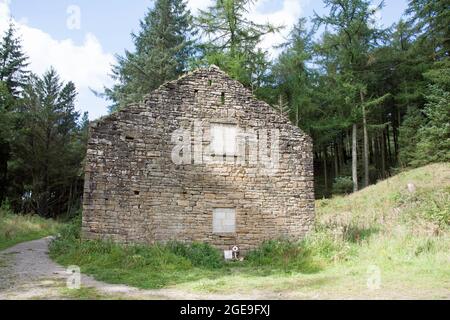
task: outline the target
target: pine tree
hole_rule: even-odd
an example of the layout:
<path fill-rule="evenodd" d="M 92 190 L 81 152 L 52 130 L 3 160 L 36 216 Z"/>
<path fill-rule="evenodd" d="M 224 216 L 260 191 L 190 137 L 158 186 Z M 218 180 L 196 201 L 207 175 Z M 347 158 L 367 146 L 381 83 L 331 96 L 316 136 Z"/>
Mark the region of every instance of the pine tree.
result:
<path fill-rule="evenodd" d="M 193 44 L 193 38 L 195 34 L 192 24 L 192 16 L 186 6 L 185 0 L 157 0 L 140 24 L 140 31 L 136 34 L 132 34 L 135 48 L 134 52 L 126 51 L 124 56 L 117 56 L 117 64 L 113 67 L 112 74 L 117 84 L 111 88 L 105 89 L 104 96 L 113 102 L 111 111 L 131 103 L 138 102 L 147 94 L 158 87 L 166 81 L 174 79 L 187 69 L 189 59 L 192 55 L 194 49 Z"/>
<path fill-rule="evenodd" d="M 253 0 L 216 0 L 214 4 L 206 10 L 200 10 L 199 16 L 196 19 L 196 23 L 203 35 L 207 39 L 200 47 L 203 56 L 196 64 L 215 64 L 224 70 L 231 76 L 256 92 L 268 79 L 267 75 L 270 64 L 267 58 L 267 52 L 257 47 L 264 35 L 277 32 L 280 28 L 269 24 L 257 24 L 246 17 L 250 5 L 253 4 Z"/>
<path fill-rule="evenodd" d="M 410 0 L 406 13 L 410 16 L 409 22 L 418 37 L 418 43 L 424 51 L 432 51 L 433 60 L 437 60 L 441 58 L 450 56 L 450 6 L 447 0 Z"/>
<path fill-rule="evenodd" d="M 368 174 L 369 170 L 368 165 L 368 140 L 366 111 L 364 107 L 366 102 L 367 86 L 370 80 L 368 71 L 372 60 L 372 50 L 376 48 L 378 39 L 384 34 L 383 30 L 378 30 L 373 22 L 373 16 L 375 12 L 383 6 L 382 1 L 376 8 L 372 8 L 370 1 L 364 0 L 351 0 L 347 1 L 335 0 L 324 0 L 325 6 L 330 8 L 329 14 L 325 16 L 320 16 L 316 14 L 315 21 L 318 26 L 323 24 L 332 29 L 327 36 L 326 50 L 336 50 L 336 55 L 337 69 L 340 75 L 339 78 L 342 79 L 347 87 L 352 88 L 353 96 L 348 97 L 352 104 L 350 113 L 353 119 L 352 130 L 352 174 L 354 185 L 354 191 L 358 190 L 358 173 L 357 175 L 358 145 L 357 122 L 362 121 L 363 127 L 364 183 L 365 187 L 368 183 Z"/>
<path fill-rule="evenodd" d="M 312 61 L 312 45 L 311 32 L 306 29 L 306 19 L 302 18 L 298 22 L 292 29 L 288 42 L 283 45 L 283 50 L 273 68 L 272 71 L 279 94 L 287 97 L 287 102 L 290 107 L 289 114 L 293 123 L 300 127 L 307 132 L 311 132 L 309 126 L 311 117 L 315 110 L 312 100 L 312 84 L 315 82 L 313 69 L 308 68 L 307 63 Z"/>
<path fill-rule="evenodd" d="M 16 31 L 12 22 L 9 26 L 0 43 L 0 81 L 4 82 L 10 92 L 14 97 L 18 96 L 20 91 L 27 79 L 28 73 L 26 69 L 28 65 L 27 58 L 23 52 L 20 39 L 16 37 Z"/>
<path fill-rule="evenodd" d="M 450 75 L 450 59 L 445 59 L 442 61 L 436 62 L 431 70 L 425 73 L 425 77 L 431 82 L 425 94 L 426 102 L 421 114 L 416 108 L 410 111 L 401 128 L 401 141 L 403 148 L 401 151 L 401 157 L 404 165 L 415 166 L 419 166 L 434 162 L 441 162 L 450 161 Z"/>
<path fill-rule="evenodd" d="M 282 94 L 280 94 L 278 99 L 278 103 L 272 106 L 280 115 L 284 116 L 288 116 L 289 114 L 290 108 L 288 103 L 284 99 Z"/>
<path fill-rule="evenodd" d="M 28 73 L 26 69 L 28 65 L 27 58 L 23 52 L 20 39 L 16 37 L 14 25 L 11 22 L 0 43 L 0 204 L 5 200 L 8 182 L 8 162 L 11 157 L 10 153 L 11 147 L 10 143 L 13 130 L 13 124 L 15 116 L 12 112 L 19 98 L 21 92 L 28 76 Z"/>
<path fill-rule="evenodd" d="M 7 164 L 10 157 L 10 140 L 13 128 L 12 124 L 13 120 L 13 116 L 10 110 L 14 103 L 14 98 L 11 94 L 5 82 L 0 81 L 0 204 L 5 200 L 7 188 L 8 178 L 8 169 Z"/>
<path fill-rule="evenodd" d="M 15 197 L 11 199 L 13 206 L 18 210 L 37 213 L 45 217 L 53 217 L 65 211 L 70 204 L 73 187 L 81 182 L 80 169 L 84 154 L 84 144 L 80 143 L 80 136 L 79 113 L 75 111 L 74 106 L 77 93 L 73 82 L 62 83 L 54 69 L 51 69 L 41 77 L 32 75 L 23 92 L 24 98 L 15 110 L 20 114 L 20 127 L 16 130 L 12 147 L 13 160 L 11 162 L 11 168 L 13 179 L 11 185 Z"/>
<path fill-rule="evenodd" d="M 414 159 L 410 164 L 414 166 L 420 166 L 435 162 L 450 162 L 450 92 L 436 85 L 431 85 L 427 97 L 427 101 L 424 111 L 427 121 L 425 125 L 421 127 L 417 134 L 417 138 L 418 140 Z"/>

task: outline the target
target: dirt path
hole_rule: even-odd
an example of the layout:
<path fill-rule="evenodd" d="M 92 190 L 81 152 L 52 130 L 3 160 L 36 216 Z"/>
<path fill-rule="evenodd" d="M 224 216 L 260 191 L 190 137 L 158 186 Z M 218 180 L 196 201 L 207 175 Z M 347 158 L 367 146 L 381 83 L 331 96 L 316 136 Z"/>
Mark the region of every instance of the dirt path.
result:
<path fill-rule="evenodd" d="M 48 245 L 51 240 L 51 237 L 19 244 L 4 251 L 0 252 L 0 300 L 45 299 L 69 299 L 73 298 L 66 284 L 69 275 L 64 268 L 51 260 L 48 255 Z M 144 290 L 124 285 L 112 285 L 98 281 L 86 275 L 82 275 L 81 280 L 82 288 L 94 289 L 98 293 L 97 297 L 101 299 L 147 299 L 151 300 L 158 299 L 222 299 L 226 300 L 235 299 L 267 299 L 281 297 L 260 292 L 250 295 L 225 295 L 197 294 L 175 289 Z"/>

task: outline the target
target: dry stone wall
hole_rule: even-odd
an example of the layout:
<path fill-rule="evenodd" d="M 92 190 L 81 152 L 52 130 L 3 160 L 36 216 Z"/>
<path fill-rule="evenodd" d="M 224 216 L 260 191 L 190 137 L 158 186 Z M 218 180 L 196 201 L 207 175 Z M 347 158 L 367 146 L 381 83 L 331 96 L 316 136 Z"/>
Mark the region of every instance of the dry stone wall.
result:
<path fill-rule="evenodd" d="M 283 237 L 301 239 L 311 228 L 314 221 L 313 161 L 311 139 L 265 103 L 254 99 L 250 92 L 217 68 L 213 67 L 206 69 L 200 69 L 162 86 L 147 97 L 143 103 L 130 106 L 91 124 L 86 163 L 82 231 L 85 239 L 103 238 L 125 243 L 153 243 L 174 240 L 186 242 L 198 241 L 210 243 L 221 249 L 228 249 L 237 244 L 243 252 L 260 244 L 263 240 Z M 248 159 L 242 163 L 237 157 L 212 156 L 213 162 L 197 163 L 194 159 L 207 157 L 194 146 L 190 149 L 194 158 L 189 163 L 175 164 L 172 155 L 177 141 L 173 139 L 173 133 L 180 129 L 192 130 L 192 141 L 196 141 L 194 125 L 200 121 L 202 125 L 201 145 L 207 149 L 211 139 L 211 126 L 215 124 L 227 124 L 235 126 L 242 130 L 263 130 L 270 129 L 279 131 L 279 167 L 271 173 L 263 172 L 260 164 L 249 163 Z M 213 211 L 218 208 L 235 208 L 235 232 L 213 233 Z M 243 149 L 248 157 L 254 146 L 249 141 Z"/>

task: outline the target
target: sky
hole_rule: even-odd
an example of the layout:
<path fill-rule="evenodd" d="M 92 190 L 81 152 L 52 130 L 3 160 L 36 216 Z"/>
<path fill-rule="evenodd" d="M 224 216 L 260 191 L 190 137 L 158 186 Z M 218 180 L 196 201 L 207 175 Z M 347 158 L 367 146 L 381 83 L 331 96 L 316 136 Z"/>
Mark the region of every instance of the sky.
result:
<path fill-rule="evenodd" d="M 41 75 L 52 66 L 56 69 L 63 81 L 73 81 L 79 92 L 75 107 L 81 112 L 88 111 L 91 121 L 107 113 L 108 102 L 94 95 L 93 91 L 101 91 L 114 83 L 110 76 L 111 66 L 115 61 L 115 56 L 123 54 L 124 50 L 134 50 L 130 34 L 139 30 L 139 22 L 153 5 L 154 0 L 0 0 L 0 34 L 6 31 L 10 17 L 17 26 L 24 50 L 30 59 L 30 68 L 32 72 Z M 262 23 L 267 22 L 286 27 L 278 34 L 266 36 L 261 46 L 269 51 L 274 60 L 279 53 L 273 47 L 283 42 L 292 26 L 302 17 L 312 17 L 315 11 L 320 15 L 327 12 L 321 0 L 259 0 L 250 9 L 248 15 L 253 21 Z M 407 0 L 385 0 L 385 7 L 377 15 L 378 23 L 387 27 L 399 20 L 407 6 Z M 214 0 L 188 0 L 188 6 L 194 14 L 200 9 L 206 9 Z"/>

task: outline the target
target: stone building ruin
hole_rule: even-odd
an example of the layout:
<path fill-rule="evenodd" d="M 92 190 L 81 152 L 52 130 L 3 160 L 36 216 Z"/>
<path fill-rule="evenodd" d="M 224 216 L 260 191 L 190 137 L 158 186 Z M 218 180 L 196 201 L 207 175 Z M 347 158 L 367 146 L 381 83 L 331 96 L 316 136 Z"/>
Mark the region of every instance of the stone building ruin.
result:
<path fill-rule="evenodd" d="M 84 239 L 110 239 L 123 243 L 139 243 L 150 244 L 175 240 L 185 242 L 207 242 L 225 251 L 236 245 L 244 252 L 258 245 L 264 240 L 276 238 L 300 239 L 312 228 L 314 220 L 313 161 L 312 139 L 267 104 L 255 99 L 249 91 L 215 66 L 195 71 L 165 84 L 147 96 L 142 103 L 129 106 L 91 124 L 85 171 L 82 231 Z"/>

